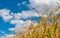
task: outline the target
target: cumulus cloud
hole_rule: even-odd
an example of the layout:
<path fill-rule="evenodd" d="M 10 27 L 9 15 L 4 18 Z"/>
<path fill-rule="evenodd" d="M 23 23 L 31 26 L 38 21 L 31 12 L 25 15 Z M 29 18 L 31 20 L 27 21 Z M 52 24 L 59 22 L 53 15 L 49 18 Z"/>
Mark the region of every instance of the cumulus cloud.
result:
<path fill-rule="evenodd" d="M 4 21 L 8 21 L 12 19 L 14 17 L 9 14 L 10 12 L 10 10 L 5 9 L 1 9 L 0 11 L 0 15 L 3 19 Z"/>
<path fill-rule="evenodd" d="M 21 12 L 17 13 L 11 13 L 10 10 L 6 9 L 2 9 L 1 11 L 0 9 L 0 15 L 3 19 L 4 21 L 8 21 L 12 19 L 19 19 L 23 18 L 24 19 L 30 17 L 39 17 L 38 13 L 36 13 L 36 12 L 31 10 L 27 11 L 23 11 L 20 13 Z"/>
<path fill-rule="evenodd" d="M 25 19 L 33 17 L 39 17 L 38 13 L 34 12 L 36 11 L 28 10 L 30 11 L 23 11 L 20 13 L 18 13 L 14 14 L 16 13 L 12 14 L 15 20 L 16 19 L 21 19 L 21 18 Z"/>
<path fill-rule="evenodd" d="M 60 1 L 58 0 L 28 0 L 30 1 L 30 5 L 28 5 L 30 8 L 32 8 L 30 7 L 37 9 L 35 10 L 39 12 L 41 11 L 44 12 L 42 11 L 49 7 L 52 11 L 57 5 L 56 2 L 60 3 Z M 47 6 L 47 7 L 46 8 L 46 6 Z"/>
<path fill-rule="evenodd" d="M 5 36 L 1 36 L 0 38 L 12 38 L 16 35 L 12 34 L 8 34 L 10 35 L 6 34 Z"/>
<path fill-rule="evenodd" d="M 18 33 L 21 31 L 23 30 L 21 29 L 25 29 L 24 28 L 29 26 L 32 22 L 31 20 L 24 21 L 22 20 L 11 20 L 11 24 L 15 24 L 16 25 L 15 28 L 13 28 L 14 29 L 16 29 L 14 31 Z M 11 29 L 12 30 L 12 27 Z"/>
<path fill-rule="evenodd" d="M 30 10 L 26 11 L 23 11 L 20 13 L 21 12 L 17 13 L 12 13 L 10 10 L 6 9 L 1 9 L 0 12 L 0 17 L 2 17 L 4 21 L 9 22 L 12 24 L 15 24 L 15 28 L 10 28 L 7 30 L 18 32 L 25 27 L 27 27 L 33 22 L 30 20 L 23 21 L 21 18 L 26 19 L 33 17 L 41 17 L 38 15 L 39 14 L 34 11 Z"/>

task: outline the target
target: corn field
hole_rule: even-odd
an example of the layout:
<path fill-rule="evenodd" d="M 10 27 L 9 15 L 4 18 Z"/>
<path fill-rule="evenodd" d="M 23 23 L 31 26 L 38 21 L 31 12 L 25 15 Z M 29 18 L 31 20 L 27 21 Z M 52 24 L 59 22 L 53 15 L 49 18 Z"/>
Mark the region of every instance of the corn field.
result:
<path fill-rule="evenodd" d="M 51 13 L 46 17 L 40 17 L 40 21 L 36 23 L 38 24 L 36 26 L 33 24 L 32 24 L 26 29 L 27 30 L 18 34 L 14 37 L 12 38 L 60 38 L 60 11 L 59 14 L 55 15 L 55 11 L 56 13 L 60 8 L 60 6 L 58 6 L 53 10 L 52 11 L 48 8 L 49 9 L 46 9 L 45 13 L 48 13 L 50 10 Z M 43 15 L 43 14 L 42 13 L 42 15 Z"/>

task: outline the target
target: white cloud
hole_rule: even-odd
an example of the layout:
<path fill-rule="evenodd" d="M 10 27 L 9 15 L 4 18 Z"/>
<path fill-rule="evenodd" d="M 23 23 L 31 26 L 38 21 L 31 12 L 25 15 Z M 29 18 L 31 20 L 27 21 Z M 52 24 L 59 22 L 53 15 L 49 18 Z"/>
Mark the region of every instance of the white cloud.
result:
<path fill-rule="evenodd" d="M 16 35 L 12 34 L 8 34 L 10 35 L 6 34 L 5 36 L 1 36 L 0 38 L 12 38 Z"/>
<path fill-rule="evenodd" d="M 14 28 L 10 28 L 7 30 L 13 31 L 16 29 Z"/>
<path fill-rule="evenodd" d="M 35 4 L 39 5 L 38 4 L 40 5 L 41 4 L 48 4 L 49 5 L 51 3 L 59 2 L 60 0 L 30 0 L 30 3 Z"/>
<path fill-rule="evenodd" d="M 5 36 L 1 36 L 0 38 L 8 38 Z"/>
<path fill-rule="evenodd" d="M 35 12 L 37 11 L 32 10 L 28 10 L 30 11 L 22 11 L 22 16 L 23 18 L 34 17 L 39 17 L 38 13 Z M 24 15 L 24 16 L 23 17 L 23 15 Z"/>
<path fill-rule="evenodd" d="M 43 3 L 50 4 L 48 3 L 52 0 L 30 0 L 31 3 L 38 4 L 42 3 L 45 4 Z"/>
<path fill-rule="evenodd" d="M 19 33 L 20 31 L 26 27 L 27 27 L 33 22 L 30 20 L 25 21 L 21 20 L 11 20 L 11 24 L 15 24 L 16 25 L 14 29 L 15 29 L 15 32 Z"/>
<path fill-rule="evenodd" d="M 13 13 L 9 11 L 11 10 L 5 9 L 1 9 L 0 12 L 0 16 L 4 19 L 2 20 L 12 23 L 10 24 L 15 24 L 15 28 L 10 28 L 7 30 L 16 31 L 17 32 L 25 27 L 27 27 L 33 22 L 30 20 L 25 20 L 27 21 L 20 20 L 21 18 L 26 19 L 32 17 L 39 17 L 38 13 L 37 13 L 34 11 L 30 10 L 26 11 L 22 11 L 21 13 Z"/>
<path fill-rule="evenodd" d="M 2 20 L 6 21 L 10 20 L 14 17 L 9 14 L 10 12 L 10 10 L 5 9 L 1 9 L 3 10 L 0 10 L 0 16 L 4 19 Z"/>
<path fill-rule="evenodd" d="M 38 14 L 37 13 L 34 13 L 32 12 L 31 13 L 29 11 L 23 11 L 22 13 L 17 13 L 16 15 L 15 13 L 11 13 L 11 14 L 9 14 L 10 12 L 9 10 L 5 9 L 0 10 L 0 15 L 3 18 L 4 21 L 7 21 L 10 20 L 9 22 L 10 22 L 11 24 L 15 24 L 16 25 L 15 28 L 10 28 L 8 30 L 12 31 L 19 32 L 20 30 L 27 26 L 28 27 L 31 24 L 31 20 L 27 20 L 27 21 L 19 20 L 20 18 L 28 18 L 28 17 L 34 17 L 34 16 L 38 16 Z M 10 17 L 11 17 L 11 18 Z M 13 17 L 14 17 L 14 18 Z M 13 18 L 13 19 L 12 19 Z"/>
<path fill-rule="evenodd" d="M 36 11 L 28 10 L 30 11 L 22 11 L 22 13 L 13 14 L 13 15 L 15 19 L 19 19 L 23 18 L 24 19 L 32 17 L 39 17 L 38 13 L 34 12 Z"/>
<path fill-rule="evenodd" d="M 8 38 L 12 38 L 16 35 L 12 34 L 10 34 L 5 36 Z"/>
<path fill-rule="evenodd" d="M 37 13 L 34 11 L 30 10 L 26 11 L 22 11 L 22 13 L 18 12 L 20 13 L 10 13 L 10 10 L 6 9 L 2 9 L 1 11 L 0 9 L 0 15 L 3 19 L 4 21 L 8 21 L 12 19 L 21 19 L 21 18 L 25 19 L 31 17 L 39 17 L 38 13 Z"/>
<path fill-rule="evenodd" d="M 56 0 L 54 1 L 60 3 L 60 0 Z"/>
<path fill-rule="evenodd" d="M 40 11 L 44 12 L 42 11 L 47 8 L 48 7 L 52 10 L 57 6 L 56 2 L 60 3 L 58 2 L 60 2 L 59 0 L 30 0 L 30 5 L 27 5 L 31 8 L 32 7 L 36 9 L 36 11 L 40 12 Z M 47 4 L 47 7 L 46 6 Z"/>

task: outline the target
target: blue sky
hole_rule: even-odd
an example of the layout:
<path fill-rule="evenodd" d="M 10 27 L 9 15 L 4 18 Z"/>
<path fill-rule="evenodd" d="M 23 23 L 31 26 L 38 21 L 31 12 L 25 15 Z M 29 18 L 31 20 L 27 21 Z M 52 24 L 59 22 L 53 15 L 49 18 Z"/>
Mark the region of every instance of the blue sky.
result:
<path fill-rule="evenodd" d="M 19 12 L 23 10 L 29 10 L 27 9 L 29 8 L 25 5 L 28 4 L 29 4 L 29 0 L 0 0 L 0 9 L 6 8 L 9 9 L 14 12 Z M 26 1 L 26 4 L 20 4 L 22 5 L 20 6 L 16 5 L 19 3 L 23 3 L 21 2 Z M 24 8 L 25 9 L 23 9 L 23 8 Z"/>
<path fill-rule="evenodd" d="M 29 26 L 32 23 L 36 22 L 40 20 L 40 16 L 42 16 L 42 13 L 41 12 L 44 12 L 46 10 L 46 7 L 44 6 L 44 4 L 47 4 L 50 9 L 52 10 L 53 9 L 57 6 L 55 2 L 60 2 L 59 0 L 56 1 L 56 0 L 53 0 L 53 1 L 52 0 L 48 0 L 46 1 L 46 0 L 0 0 L 0 38 L 7 38 L 6 36 L 8 35 L 15 35 L 16 33 L 19 33 L 19 31 L 21 31 L 21 29 L 23 29 L 24 27 Z M 43 17 L 48 16 L 45 13 Z M 52 7 L 54 7 L 52 8 Z M 40 12 L 40 11 L 42 11 Z M 3 37 L 3 36 L 5 36 Z M 52 3 L 52 4 L 51 4 Z"/>

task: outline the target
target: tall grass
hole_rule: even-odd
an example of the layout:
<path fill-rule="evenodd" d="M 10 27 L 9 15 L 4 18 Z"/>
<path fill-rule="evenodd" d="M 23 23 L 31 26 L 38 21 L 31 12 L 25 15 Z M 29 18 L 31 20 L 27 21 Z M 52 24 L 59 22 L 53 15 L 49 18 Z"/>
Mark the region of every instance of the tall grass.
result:
<path fill-rule="evenodd" d="M 36 26 L 33 24 L 30 25 L 28 29 L 26 29 L 26 31 L 20 34 L 18 34 L 13 38 L 60 38 L 60 23 L 59 25 L 60 21 L 60 13 L 56 16 L 54 15 L 56 11 L 57 12 L 60 8 L 58 7 L 56 7 L 53 11 L 49 11 L 51 10 L 48 8 L 48 10 L 47 8 L 45 12 L 47 13 L 48 11 L 52 12 L 50 14 L 48 17 L 41 17 L 39 23 L 38 21 Z"/>

